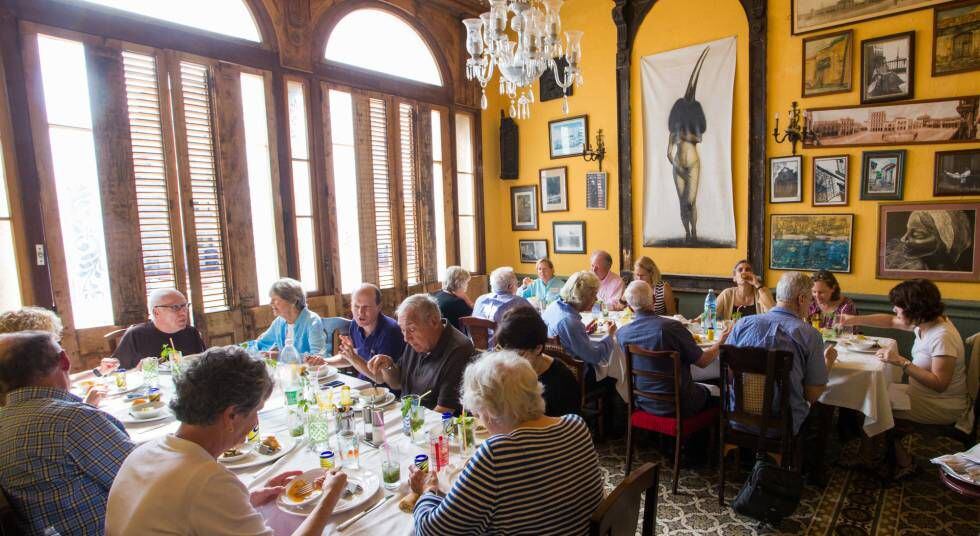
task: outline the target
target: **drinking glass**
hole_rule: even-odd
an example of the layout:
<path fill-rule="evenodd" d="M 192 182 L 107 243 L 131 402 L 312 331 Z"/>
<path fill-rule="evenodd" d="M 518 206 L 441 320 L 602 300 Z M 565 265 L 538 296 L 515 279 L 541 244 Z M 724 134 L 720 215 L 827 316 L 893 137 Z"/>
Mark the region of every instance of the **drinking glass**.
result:
<path fill-rule="evenodd" d="M 340 448 L 338 449 L 341 455 L 344 467 L 350 469 L 359 469 L 359 440 L 356 434 L 352 432 L 345 432 L 337 435 Z"/>
<path fill-rule="evenodd" d="M 316 409 L 312 409 L 307 416 L 307 432 L 311 449 L 315 452 L 321 452 L 328 449 L 330 433 L 330 420 L 327 412 Z"/>
<path fill-rule="evenodd" d="M 159 358 L 150 356 L 152 357 L 145 357 L 142 361 L 141 367 L 143 376 L 143 385 L 149 388 L 155 387 L 159 387 Z"/>
<path fill-rule="evenodd" d="M 411 408 L 420 406 L 420 398 L 416 395 L 404 395 L 401 400 L 402 430 L 404 435 L 411 436 L 411 427 L 410 420 Z"/>
<path fill-rule="evenodd" d="M 382 447 L 383 451 L 383 457 L 381 463 L 381 467 L 382 479 L 385 489 L 391 490 L 398 489 L 400 482 L 400 469 L 401 465 L 398 454 L 398 449 L 390 445 L 386 444 Z"/>
<path fill-rule="evenodd" d="M 425 407 L 419 405 L 412 407 L 409 414 L 411 430 L 412 442 L 418 445 L 425 445 L 427 442 L 425 435 L 422 431 L 425 421 Z"/>

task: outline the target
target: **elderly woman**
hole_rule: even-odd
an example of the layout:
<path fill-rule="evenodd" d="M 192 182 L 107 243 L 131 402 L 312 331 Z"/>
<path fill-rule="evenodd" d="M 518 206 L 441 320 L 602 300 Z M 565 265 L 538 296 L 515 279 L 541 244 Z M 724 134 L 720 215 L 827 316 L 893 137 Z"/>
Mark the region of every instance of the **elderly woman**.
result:
<path fill-rule="evenodd" d="M 616 330 L 616 323 L 610 323 L 608 335 L 599 341 L 590 340 L 587 328 L 582 320 L 581 312 L 590 311 L 596 302 L 600 281 L 593 272 L 581 271 L 573 274 L 562 287 L 559 298 L 542 313 L 542 318 L 548 327 L 548 336 L 558 338 L 566 350 L 576 357 L 594 366 L 607 361 L 614 348 L 614 341 L 612 337 Z"/>
<path fill-rule="evenodd" d="M 537 300 L 541 307 L 545 307 L 557 298 L 562 286 L 562 281 L 554 276 L 554 267 L 553 262 L 546 258 L 542 258 L 536 262 L 536 270 L 539 277 L 532 281 L 530 277 L 525 277 L 517 294 L 526 299 L 533 298 Z"/>
<path fill-rule="evenodd" d="M 314 354 L 323 354 L 325 346 L 325 336 L 320 324 L 319 316 L 307 308 L 306 295 L 300 282 L 290 278 L 284 278 L 275 282 L 270 290 L 271 306 L 276 316 L 271 325 L 256 341 L 259 350 L 283 349 L 288 344 L 292 344 L 301 355 Z"/>
<path fill-rule="evenodd" d="M 733 269 L 733 275 L 732 279 L 736 286 L 725 289 L 718 296 L 716 304 L 717 319 L 729 319 L 734 316 L 743 317 L 766 312 L 776 305 L 770 292 L 761 282 L 753 270 L 752 266 L 747 260 L 743 259 L 737 262 Z"/>
<path fill-rule="evenodd" d="M 545 416 L 541 385 L 529 362 L 514 352 L 487 353 L 465 370 L 462 388 L 463 404 L 484 422 L 492 436 L 482 443 L 468 462 L 447 496 L 440 495 L 435 471 L 423 472 L 411 467 L 410 486 L 421 496 L 414 510 L 415 531 L 418 536 L 453 534 L 551 534 L 561 535 L 587 534 L 589 518 L 603 497 L 603 483 L 591 437 L 583 420 L 578 415 L 566 415 L 560 418 Z"/>
<path fill-rule="evenodd" d="M 672 315 L 677 314 L 674 297 L 670 284 L 662 279 L 662 275 L 658 267 L 650 257 L 642 256 L 634 263 L 633 271 L 636 279 L 645 282 L 650 285 L 654 292 L 655 303 L 653 309 L 653 313 L 659 315 Z"/>
<path fill-rule="evenodd" d="M 911 351 L 911 359 L 898 354 L 894 346 L 878 351 L 878 360 L 899 368 L 909 377 L 908 393 L 911 403 L 911 409 L 894 411 L 895 417 L 925 424 L 954 424 L 969 431 L 973 417 L 967 388 L 964 346 L 958 330 L 943 314 L 944 307 L 938 287 L 931 281 L 924 279 L 913 279 L 900 283 L 890 290 L 889 297 L 895 315 L 877 314 L 856 316 L 844 315 L 841 323 L 846 326 L 866 326 L 914 331 L 915 338 Z M 897 448 L 898 477 L 907 473 L 913 466 L 909 453 Z"/>
<path fill-rule="evenodd" d="M 263 362 L 254 360 L 242 349 L 232 346 L 210 348 L 193 362 L 176 383 L 176 397 L 169 405 L 181 424 L 175 433 L 140 446 L 125 460 L 110 488 L 106 513 L 106 534 L 231 534 L 270 535 L 274 533 L 264 522 L 256 507 L 274 500 L 297 472 L 284 473 L 270 479 L 264 487 L 249 492 L 237 476 L 216 460 L 223 452 L 244 443 L 247 435 L 258 423 L 258 413 L 273 389 L 273 382 Z M 310 515 L 293 534 L 321 534 L 347 481 L 343 473 L 330 472 L 315 484 L 323 490 L 323 496 Z"/>
<path fill-rule="evenodd" d="M 841 315 L 857 315 L 857 308 L 851 299 L 842 295 L 840 286 L 835 276 L 827 270 L 819 270 L 813 274 L 812 301 L 808 313 L 810 318 L 818 318 L 820 328 L 828 328 L 833 327 L 835 320 L 841 318 Z"/>
<path fill-rule="evenodd" d="M 472 315 L 473 309 L 473 303 L 466 293 L 471 277 L 468 271 L 459 266 L 449 266 L 446 271 L 443 281 L 443 289 L 431 294 L 436 300 L 443 318 L 447 320 L 456 330 L 461 330 L 459 319 L 463 317 Z"/>

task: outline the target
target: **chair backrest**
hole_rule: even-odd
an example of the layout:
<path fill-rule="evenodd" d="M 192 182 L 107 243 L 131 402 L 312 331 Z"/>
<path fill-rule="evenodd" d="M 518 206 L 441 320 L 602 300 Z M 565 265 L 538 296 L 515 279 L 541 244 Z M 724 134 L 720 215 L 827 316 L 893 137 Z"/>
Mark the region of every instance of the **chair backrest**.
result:
<path fill-rule="evenodd" d="M 336 354 L 336 350 L 339 346 L 340 335 L 348 333 L 352 320 L 342 317 L 324 317 L 320 319 L 320 323 L 325 335 L 325 355 L 330 356 Z"/>
<path fill-rule="evenodd" d="M 683 399 L 680 388 L 681 374 L 681 363 L 679 353 L 675 351 L 651 351 L 636 345 L 626 345 L 626 370 L 629 383 L 629 407 L 631 415 L 636 406 L 638 399 L 644 398 L 656 401 L 667 402 L 674 406 L 676 416 L 683 416 Z M 640 378 L 667 381 L 673 383 L 673 393 L 666 393 L 640 390 L 636 386 Z M 634 358 L 650 365 L 641 370 L 634 367 Z M 677 427 L 679 436 L 681 419 L 677 418 Z"/>
<path fill-rule="evenodd" d="M 485 351 L 489 349 L 489 345 L 490 333 L 496 329 L 496 323 L 490 320 L 472 316 L 466 316 L 459 319 L 460 325 L 472 341 L 475 348 L 479 351 Z"/>
<path fill-rule="evenodd" d="M 0 489 L 0 535 L 5 536 L 12 536 L 22 534 L 18 521 L 18 515 L 11 505 L 2 489 Z"/>
<path fill-rule="evenodd" d="M 974 418 L 970 438 L 976 441 L 978 426 L 980 423 L 980 331 L 969 337 L 966 341 L 965 350 L 967 382 L 967 393 L 974 397 L 973 406 Z"/>
<path fill-rule="evenodd" d="M 722 422 L 724 426 L 734 423 L 761 431 L 777 429 L 785 439 L 792 436 L 792 415 L 790 411 L 790 373 L 792 366 L 793 354 L 783 350 L 768 350 L 764 348 L 742 347 L 722 345 L 720 358 Z M 773 403 L 778 393 L 779 416 L 773 417 Z"/>
<path fill-rule="evenodd" d="M 659 464 L 647 463 L 632 472 L 602 501 L 590 519 L 590 536 L 633 536 L 636 530 L 641 500 L 641 494 L 645 492 L 643 523 L 641 529 L 641 536 L 652 536 L 655 532 L 659 474 Z"/>
<path fill-rule="evenodd" d="M 558 360 L 570 369 L 578 384 L 580 397 L 579 404 L 579 408 L 583 404 L 587 392 L 586 381 L 588 366 L 585 362 L 576 358 L 566 350 L 557 337 L 552 337 L 547 339 L 543 353 Z"/>
<path fill-rule="evenodd" d="M 110 355 L 114 353 L 118 347 L 119 343 L 127 330 L 128 330 L 128 327 L 114 330 L 109 332 L 104 335 L 104 339 L 108 342 L 109 350 Z"/>

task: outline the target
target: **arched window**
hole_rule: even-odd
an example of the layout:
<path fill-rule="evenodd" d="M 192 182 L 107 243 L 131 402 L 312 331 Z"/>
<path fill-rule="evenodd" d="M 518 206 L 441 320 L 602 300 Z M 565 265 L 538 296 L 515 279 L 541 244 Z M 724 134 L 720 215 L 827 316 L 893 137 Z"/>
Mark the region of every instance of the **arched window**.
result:
<path fill-rule="evenodd" d="M 401 19 L 385 11 L 374 9 L 359 9 L 348 14 L 336 24 L 330 35 L 324 56 L 329 60 L 442 87 L 442 80 L 435 60 L 429 48 L 415 30 Z"/>
<path fill-rule="evenodd" d="M 100 5 L 148 17 L 259 43 L 263 39 L 250 10 L 243 0 L 165 0 L 76 0 Z"/>

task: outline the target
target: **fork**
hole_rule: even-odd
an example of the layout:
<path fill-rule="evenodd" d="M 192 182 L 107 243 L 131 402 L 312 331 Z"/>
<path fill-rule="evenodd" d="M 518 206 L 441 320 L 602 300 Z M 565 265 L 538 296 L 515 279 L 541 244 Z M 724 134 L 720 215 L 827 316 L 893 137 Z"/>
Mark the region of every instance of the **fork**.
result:
<path fill-rule="evenodd" d="M 298 496 L 305 497 L 311 494 L 316 488 L 313 482 L 307 481 L 305 484 L 297 489 L 295 489 L 293 493 Z"/>

